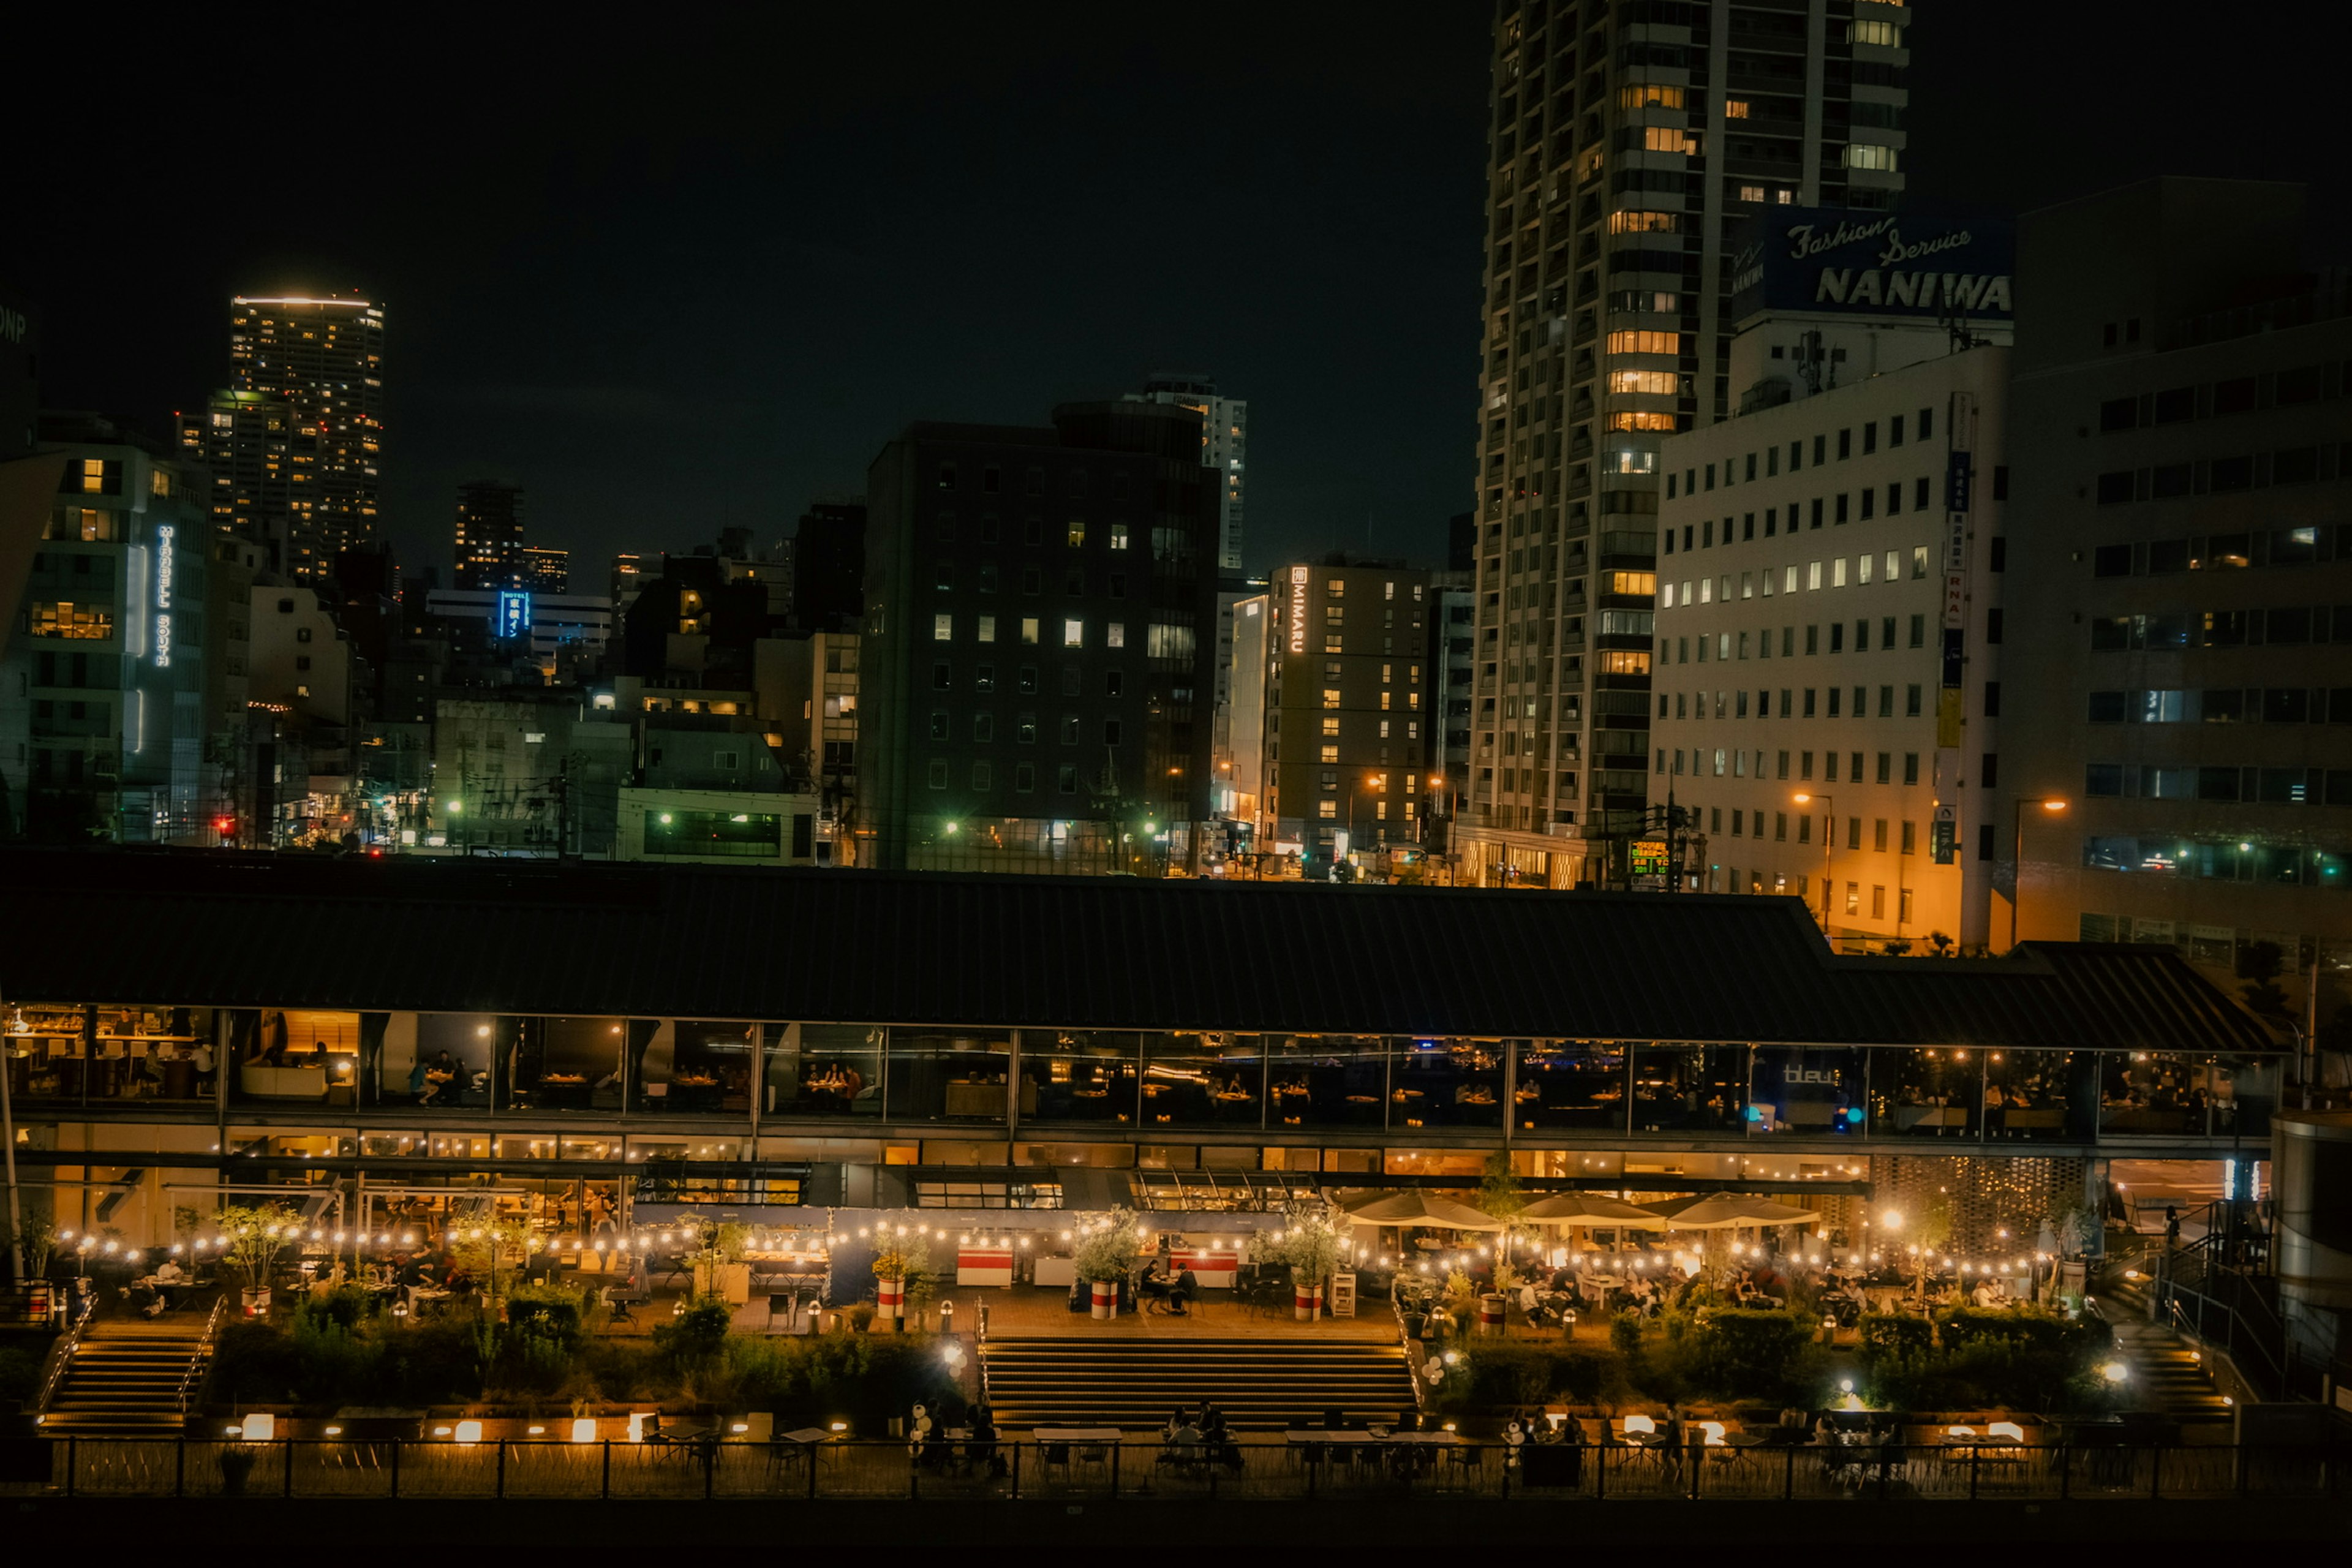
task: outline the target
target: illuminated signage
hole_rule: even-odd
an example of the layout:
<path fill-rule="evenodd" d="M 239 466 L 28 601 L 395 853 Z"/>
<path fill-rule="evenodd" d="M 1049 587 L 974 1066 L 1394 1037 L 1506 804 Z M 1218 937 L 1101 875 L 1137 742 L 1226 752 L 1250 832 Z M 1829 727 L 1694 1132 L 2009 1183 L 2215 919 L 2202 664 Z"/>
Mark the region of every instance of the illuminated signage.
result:
<path fill-rule="evenodd" d="M 1291 568 L 1290 577 L 1288 650 L 1293 656 L 1306 652 L 1306 629 L 1308 569 L 1303 565 Z"/>
<path fill-rule="evenodd" d="M 175 563 L 174 546 L 175 528 L 169 524 L 159 524 L 154 530 L 156 542 L 154 642 L 154 663 L 159 668 L 168 668 L 173 662 L 173 605 Z"/>
<path fill-rule="evenodd" d="M 1668 847 L 1665 841 L 1657 839 L 1636 840 L 1631 847 L 1631 875 L 1636 877 L 1666 875 L 1668 870 Z"/>
<path fill-rule="evenodd" d="M 528 592 L 509 590 L 499 593 L 497 609 L 496 636 L 504 638 L 521 638 L 530 636 L 532 622 L 530 595 Z"/>
<path fill-rule="evenodd" d="M 2012 312 L 2013 242 L 2010 226 L 1997 220 L 1947 221 L 1910 215 L 1809 208 L 1778 208 L 1752 219 L 1738 239 L 1732 265 L 1733 320 L 1768 310 L 1897 315 L 2007 319 Z"/>

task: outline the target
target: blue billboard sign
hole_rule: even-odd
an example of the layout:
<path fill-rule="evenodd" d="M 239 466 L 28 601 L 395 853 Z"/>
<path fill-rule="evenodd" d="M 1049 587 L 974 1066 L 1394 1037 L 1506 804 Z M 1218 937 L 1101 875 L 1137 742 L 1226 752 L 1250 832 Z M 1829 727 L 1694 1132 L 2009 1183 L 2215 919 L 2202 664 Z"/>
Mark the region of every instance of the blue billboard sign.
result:
<path fill-rule="evenodd" d="M 497 607 L 496 634 L 501 639 L 528 639 L 532 625 L 531 596 L 529 592 L 509 590 L 499 593 Z"/>
<path fill-rule="evenodd" d="M 2006 320 L 2012 314 L 2013 233 L 2010 223 L 1994 218 L 1939 219 L 1902 214 L 1822 208 L 1779 207 L 1751 218 L 1736 237 L 1732 272 L 1733 320 L 1768 310 L 1945 319 Z"/>

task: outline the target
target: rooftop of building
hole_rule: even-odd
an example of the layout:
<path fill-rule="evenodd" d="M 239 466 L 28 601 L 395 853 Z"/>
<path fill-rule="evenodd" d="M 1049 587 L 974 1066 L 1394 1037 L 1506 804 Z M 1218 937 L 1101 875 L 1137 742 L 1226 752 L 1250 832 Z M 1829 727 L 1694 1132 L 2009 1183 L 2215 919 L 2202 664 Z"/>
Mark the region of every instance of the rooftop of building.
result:
<path fill-rule="evenodd" d="M 0 948 L 0 993 L 10 998 L 143 1004 L 854 1022 L 988 1028 L 1205 1029 L 1316 1034 L 2241 1052 L 2280 1050 L 2279 1037 L 2166 947 L 2032 943 L 2001 961 L 1835 957 L 1797 900 L 1767 897 L 1574 893 L 805 870 L 14 848 L 0 852 L 7 885 L 42 889 L 44 914 Z"/>

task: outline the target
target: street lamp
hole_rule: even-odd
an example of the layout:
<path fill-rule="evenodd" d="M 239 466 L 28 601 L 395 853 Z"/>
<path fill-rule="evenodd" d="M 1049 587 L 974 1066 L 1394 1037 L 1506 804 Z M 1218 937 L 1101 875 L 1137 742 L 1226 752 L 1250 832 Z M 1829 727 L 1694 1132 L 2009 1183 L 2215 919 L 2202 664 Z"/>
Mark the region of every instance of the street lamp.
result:
<path fill-rule="evenodd" d="M 2053 797 L 2035 801 L 2021 799 L 2014 803 L 2011 939 L 2010 946 L 2012 951 L 2017 943 L 2019 905 L 2021 901 L 2022 881 L 2022 816 L 2028 805 L 2037 805 L 2046 813 L 2055 814 L 2066 810 L 2069 804 L 2065 799 Z"/>
<path fill-rule="evenodd" d="M 1813 795 L 1801 792 L 1792 795 L 1795 804 L 1805 805 L 1818 799 L 1825 807 L 1822 844 L 1823 864 L 1822 919 L 1825 936 L 1830 929 L 1832 884 L 1831 878 L 1831 858 L 1835 828 L 1835 821 L 1832 794 Z"/>

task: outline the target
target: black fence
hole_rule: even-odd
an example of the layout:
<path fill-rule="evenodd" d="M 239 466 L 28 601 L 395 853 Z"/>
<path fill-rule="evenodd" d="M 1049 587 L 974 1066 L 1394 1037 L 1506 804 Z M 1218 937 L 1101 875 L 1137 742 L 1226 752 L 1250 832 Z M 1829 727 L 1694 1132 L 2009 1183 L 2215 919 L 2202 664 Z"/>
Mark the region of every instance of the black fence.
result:
<path fill-rule="evenodd" d="M 1679 1448 L 1472 1444 L 1425 1433 L 1385 1437 L 1337 1434 L 1325 1440 L 1234 1444 L 1218 1450 L 1139 1440 L 963 1442 L 915 1454 L 904 1441 L 674 1441 L 225 1440 L 73 1436 L 0 1438 L 0 1496 L 296 1499 L 1071 1499 L 1161 1496 L 1296 1501 L 1428 1494 L 1502 1500 L 2103 1500 L 2352 1498 L 2352 1446 L 1919 1445 L 1861 1448 L 1763 1446 Z"/>

